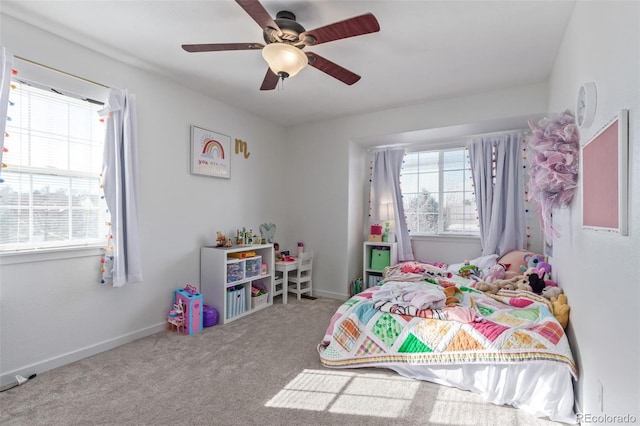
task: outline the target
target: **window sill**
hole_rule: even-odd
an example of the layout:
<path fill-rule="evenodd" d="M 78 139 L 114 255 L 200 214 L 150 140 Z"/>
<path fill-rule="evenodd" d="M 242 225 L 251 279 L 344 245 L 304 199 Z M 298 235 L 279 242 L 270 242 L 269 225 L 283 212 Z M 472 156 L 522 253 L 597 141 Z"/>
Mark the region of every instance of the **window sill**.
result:
<path fill-rule="evenodd" d="M 103 255 L 104 251 L 103 247 L 97 246 L 86 246 L 82 247 L 76 247 L 32 250 L 17 252 L 10 252 L 0 253 L 0 266 L 25 263 L 68 259 L 72 258 L 89 257 L 98 257 Z"/>
<path fill-rule="evenodd" d="M 411 240 L 422 241 L 426 241 L 430 240 L 435 241 L 456 241 L 460 242 L 462 241 L 477 242 L 481 241 L 479 235 L 474 235 L 468 234 L 464 235 L 458 234 L 420 234 L 416 235 L 411 235 L 410 238 Z"/>

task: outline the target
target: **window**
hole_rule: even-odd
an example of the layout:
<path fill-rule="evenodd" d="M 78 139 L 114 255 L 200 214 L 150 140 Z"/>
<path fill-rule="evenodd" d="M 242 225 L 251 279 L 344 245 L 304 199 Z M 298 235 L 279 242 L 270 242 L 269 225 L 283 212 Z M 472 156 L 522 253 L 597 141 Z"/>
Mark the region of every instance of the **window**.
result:
<path fill-rule="evenodd" d="M 46 90 L 38 86 L 14 80 L 9 99 L 10 103 L 6 128 L 4 162 L 8 166 L 3 169 L 0 187 L 0 251 L 11 251 L 79 246 L 104 246 L 108 219 L 99 180 L 101 170 L 105 129 L 96 112 L 103 107 L 96 102 L 65 95 L 53 89 Z"/>
<path fill-rule="evenodd" d="M 463 148 L 445 150 L 412 152 L 406 154 L 402 169 L 400 178 L 403 202 L 408 228 L 412 235 L 423 234 L 479 234 L 479 228 L 470 167 L 467 151 Z"/>

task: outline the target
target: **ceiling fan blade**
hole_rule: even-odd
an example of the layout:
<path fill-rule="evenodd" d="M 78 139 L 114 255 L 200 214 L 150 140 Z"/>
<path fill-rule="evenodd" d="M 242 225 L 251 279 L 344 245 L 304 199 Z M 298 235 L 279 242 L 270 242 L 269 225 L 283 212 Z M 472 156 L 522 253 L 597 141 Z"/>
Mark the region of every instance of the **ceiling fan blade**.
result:
<path fill-rule="evenodd" d="M 280 77 L 276 74 L 272 72 L 271 68 L 267 68 L 267 71 L 261 86 L 259 90 L 272 90 L 276 88 Z"/>
<path fill-rule="evenodd" d="M 310 42 L 309 45 L 317 45 L 323 43 L 356 36 L 377 32 L 380 30 L 379 23 L 373 14 L 369 13 L 320 27 L 309 31 L 304 32 L 299 35 L 300 40 L 305 40 L 306 35 L 314 38 L 316 42 Z"/>
<path fill-rule="evenodd" d="M 362 77 L 312 52 L 305 52 L 309 60 L 309 65 L 339 80 L 348 85 L 352 85 L 361 79 Z"/>
<path fill-rule="evenodd" d="M 213 44 L 186 44 L 182 45 L 183 49 L 188 52 L 204 52 L 219 51 L 242 50 L 257 50 L 262 49 L 265 45 L 258 43 L 217 43 Z"/>
<path fill-rule="evenodd" d="M 261 3 L 257 0 L 236 0 L 236 2 L 244 9 L 246 13 L 250 15 L 261 28 L 264 29 L 268 27 L 275 29 L 280 33 L 281 33 L 279 26 L 275 22 L 270 15 L 265 9 Z"/>

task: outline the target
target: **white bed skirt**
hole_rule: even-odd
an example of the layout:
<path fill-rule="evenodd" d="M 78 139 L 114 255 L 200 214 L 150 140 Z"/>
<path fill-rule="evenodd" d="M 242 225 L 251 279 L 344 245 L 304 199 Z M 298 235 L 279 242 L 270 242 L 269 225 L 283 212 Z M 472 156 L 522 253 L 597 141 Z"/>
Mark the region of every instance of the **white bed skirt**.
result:
<path fill-rule="evenodd" d="M 520 409 L 536 417 L 548 417 L 550 420 L 573 424 L 577 423 L 574 407 L 574 397 L 572 377 L 567 365 L 531 362 L 527 364 L 516 364 L 433 366 L 402 364 L 384 366 L 404 376 L 470 391 L 480 396 L 487 401 L 497 405 L 510 405 Z"/>

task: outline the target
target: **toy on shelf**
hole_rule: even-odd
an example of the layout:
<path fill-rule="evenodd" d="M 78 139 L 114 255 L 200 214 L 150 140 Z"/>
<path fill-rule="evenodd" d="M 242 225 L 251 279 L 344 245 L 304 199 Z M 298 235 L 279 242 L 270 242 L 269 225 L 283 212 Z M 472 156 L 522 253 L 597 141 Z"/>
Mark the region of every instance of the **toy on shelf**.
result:
<path fill-rule="evenodd" d="M 259 226 L 259 229 L 261 236 L 262 243 L 273 243 L 274 241 L 274 237 L 276 230 L 276 225 L 272 223 L 264 223 Z"/>
<path fill-rule="evenodd" d="M 254 235 L 252 229 L 249 229 L 248 232 L 244 226 L 242 229 L 237 229 L 236 234 L 236 245 L 242 246 L 246 245 L 261 244 L 262 239 L 259 235 Z"/>
<path fill-rule="evenodd" d="M 216 242 L 215 246 L 218 247 L 222 247 L 226 245 L 227 241 L 226 236 L 219 231 L 217 231 L 216 235 Z"/>
<path fill-rule="evenodd" d="M 370 233 L 368 237 L 368 241 L 371 242 L 382 242 L 382 226 L 377 224 L 375 224 L 370 226 Z"/>

